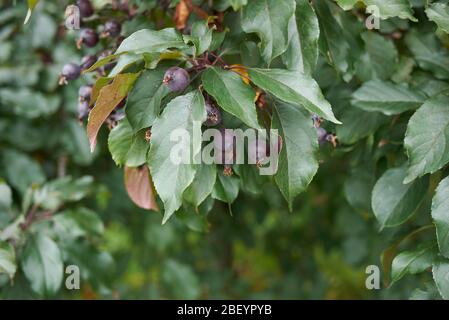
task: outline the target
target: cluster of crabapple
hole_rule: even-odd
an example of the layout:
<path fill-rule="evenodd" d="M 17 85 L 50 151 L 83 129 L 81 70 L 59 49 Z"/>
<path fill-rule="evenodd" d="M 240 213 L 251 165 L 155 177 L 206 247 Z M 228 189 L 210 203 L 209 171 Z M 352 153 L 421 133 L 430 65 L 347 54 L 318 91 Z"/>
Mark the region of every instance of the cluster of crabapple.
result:
<path fill-rule="evenodd" d="M 98 60 L 108 56 L 118 47 L 123 39 L 120 35 L 122 30 L 122 24 L 118 20 L 112 19 L 105 19 L 95 14 L 95 10 L 90 0 L 77 0 L 75 5 L 79 10 L 80 17 L 82 20 L 82 28 L 79 33 L 79 37 L 76 43 L 77 49 L 82 49 L 83 47 L 94 48 L 101 43 L 103 47 L 97 55 L 88 54 L 83 57 L 80 63 L 68 63 L 64 65 L 61 71 L 59 82 L 62 85 L 79 78 L 83 72 L 93 66 Z M 78 117 L 81 122 L 87 117 L 90 110 L 90 103 L 92 91 L 92 85 L 88 84 L 80 87 L 79 92 L 79 96 Z M 112 9 L 119 10 L 129 19 L 133 17 L 133 8 L 128 5 L 127 0 L 120 4 L 115 0 L 112 4 Z M 113 62 L 96 69 L 97 75 L 103 76 L 115 66 Z M 108 120 L 112 124 L 122 117 L 119 112 L 114 112 Z M 103 20 L 107 21 L 102 24 L 100 23 L 98 28 L 100 32 L 92 26 Z M 66 23 L 70 23 L 73 19 L 72 15 L 66 16 Z M 114 47 L 108 49 L 105 47 Z"/>

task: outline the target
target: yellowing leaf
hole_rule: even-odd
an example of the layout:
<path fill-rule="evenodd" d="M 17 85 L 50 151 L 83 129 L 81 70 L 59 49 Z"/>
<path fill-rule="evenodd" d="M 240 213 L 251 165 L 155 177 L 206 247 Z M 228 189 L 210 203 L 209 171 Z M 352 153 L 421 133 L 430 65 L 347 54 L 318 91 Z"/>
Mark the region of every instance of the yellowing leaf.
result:
<path fill-rule="evenodd" d="M 235 64 L 230 66 L 230 69 L 240 75 L 240 76 L 245 84 L 249 85 L 250 83 L 250 79 L 246 68 L 243 66 L 239 64 Z"/>

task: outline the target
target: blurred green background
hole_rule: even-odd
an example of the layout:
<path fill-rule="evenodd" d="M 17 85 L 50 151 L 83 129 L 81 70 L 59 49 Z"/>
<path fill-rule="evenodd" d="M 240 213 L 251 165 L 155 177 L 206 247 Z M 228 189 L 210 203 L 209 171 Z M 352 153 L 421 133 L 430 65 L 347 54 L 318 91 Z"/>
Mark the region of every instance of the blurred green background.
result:
<path fill-rule="evenodd" d="M 124 188 L 122 169 L 115 166 L 107 150 L 104 127 L 96 153 L 90 154 L 84 128 L 79 125 L 77 118 L 77 89 L 87 78 L 59 88 L 57 81 L 62 65 L 68 62 L 79 63 L 82 56 L 75 46 L 76 32 L 65 32 L 63 25 L 64 10 L 69 1 L 42 1 L 36 9 L 29 23 L 22 25 L 27 9 L 25 1 L 2 1 L 0 8 L 0 195 L 4 204 L 12 199 L 8 209 L 0 209 L 0 231 L 10 225 L 29 201 L 29 194 L 63 176 L 73 176 L 71 188 L 79 188 L 74 181 L 80 177 L 91 176 L 93 181 L 82 196 L 64 200 L 63 210 L 94 212 L 101 220 L 98 233 L 79 237 L 58 237 L 65 265 L 73 263 L 80 266 L 82 279 L 81 290 L 70 291 L 62 288 L 52 298 L 77 299 L 119 298 L 124 299 L 328 299 L 409 298 L 414 289 L 431 280 L 431 275 L 408 276 L 390 288 L 371 290 L 365 289 L 365 270 L 368 265 L 381 265 L 380 256 L 391 240 L 400 237 L 394 230 L 379 232 L 373 216 L 363 205 L 370 202 L 347 178 L 358 174 L 351 171 L 343 153 L 326 148 L 321 151 L 322 165 L 309 190 L 298 198 L 292 213 L 273 184 L 258 186 L 247 184 L 232 207 L 232 216 L 227 205 L 208 201 L 205 205 L 214 207 L 206 217 L 190 212 L 188 208 L 162 227 L 160 214 L 139 209 L 130 201 Z M 0 275 L 0 299 L 40 298 L 35 292 L 19 267 L 12 282 L 5 274 Z M 31 231 L 54 234 L 47 220 Z M 125 32 L 152 22 L 136 20 L 124 26 Z M 350 206 L 348 200 L 362 207 L 357 211 Z M 413 221 L 408 230 L 415 228 Z"/>

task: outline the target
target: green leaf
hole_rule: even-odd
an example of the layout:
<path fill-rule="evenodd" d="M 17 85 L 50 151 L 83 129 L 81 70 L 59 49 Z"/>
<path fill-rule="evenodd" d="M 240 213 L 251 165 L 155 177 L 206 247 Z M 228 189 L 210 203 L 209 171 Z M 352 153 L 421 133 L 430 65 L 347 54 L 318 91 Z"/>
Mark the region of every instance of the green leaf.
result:
<path fill-rule="evenodd" d="M 447 258 L 449 258 L 449 177 L 445 177 L 439 184 L 434 197 L 432 201 L 432 207 L 431 211 L 433 220 L 436 227 L 436 232 L 440 253 Z"/>
<path fill-rule="evenodd" d="M 0 274 L 6 273 L 8 275 L 10 279 L 13 279 L 14 275 L 15 275 L 17 268 L 14 249 L 11 245 L 5 242 L 0 242 Z"/>
<path fill-rule="evenodd" d="M 207 21 L 196 21 L 192 26 L 191 35 L 184 35 L 184 39 L 186 43 L 192 42 L 195 48 L 195 57 L 200 55 L 209 49 L 212 44 L 213 36 L 214 32 L 214 28 L 209 29 Z"/>
<path fill-rule="evenodd" d="M 447 4 L 439 3 L 433 3 L 428 6 L 425 10 L 426 13 L 429 19 L 430 20 L 436 23 L 438 27 L 442 29 L 444 32 L 449 33 L 449 7 Z"/>
<path fill-rule="evenodd" d="M 264 90 L 272 94 L 278 98 L 286 102 L 291 104 L 305 107 L 309 111 L 337 124 L 342 123 L 335 118 L 330 104 L 324 97 L 318 85 L 313 78 L 298 71 L 293 71 L 278 69 L 255 69 L 248 70 L 251 81 Z"/>
<path fill-rule="evenodd" d="M 23 252 L 21 261 L 23 272 L 30 283 L 33 290 L 43 296 L 51 296 L 56 294 L 60 287 L 63 279 L 63 263 L 60 250 L 55 242 L 46 235 L 42 233 L 30 235 Z"/>
<path fill-rule="evenodd" d="M 446 49 L 441 48 L 437 38 L 433 33 L 423 33 L 413 30 L 407 34 L 405 38 L 405 42 L 409 50 L 412 52 L 415 59 L 418 64 L 422 69 L 432 72 L 438 79 L 449 79 L 449 54 Z"/>
<path fill-rule="evenodd" d="M 9 211 L 11 209 L 12 203 L 12 192 L 10 187 L 4 182 L 0 180 L 0 213 L 4 213 Z"/>
<path fill-rule="evenodd" d="M 341 117 L 342 125 L 336 127 L 337 136 L 340 142 L 346 144 L 353 144 L 366 137 L 376 132 L 382 124 L 384 124 L 388 118 L 380 112 L 368 112 L 355 108 L 348 107 L 343 110 Z"/>
<path fill-rule="evenodd" d="M 416 178 L 424 175 L 428 173 L 433 173 L 440 169 L 449 162 L 449 108 L 448 110 L 449 97 L 445 96 L 437 96 L 426 101 L 423 105 L 410 119 L 408 125 L 404 143 L 409 159 L 409 166 L 406 177 L 404 181 L 406 183 L 412 181 Z"/>
<path fill-rule="evenodd" d="M 94 154 L 90 153 L 89 142 L 84 127 L 80 125 L 78 119 L 68 119 L 62 123 L 63 128 L 64 126 L 61 139 L 65 149 L 69 154 L 71 159 L 75 163 L 82 166 L 90 165 L 94 158 Z"/>
<path fill-rule="evenodd" d="M 145 139 L 145 131 L 143 130 L 135 134 L 126 117 L 119 122 L 119 124 L 109 133 L 108 144 L 109 150 L 113 159 L 118 166 L 125 165 L 132 167 L 140 166 L 146 162 L 147 153 L 150 147 L 149 143 Z"/>
<path fill-rule="evenodd" d="M 353 93 L 351 102 L 354 106 L 366 111 L 374 112 L 375 111 L 381 112 L 387 115 L 392 115 L 399 114 L 406 111 L 416 109 L 422 105 L 425 100 L 425 96 L 423 94 L 413 91 L 407 87 L 389 82 L 386 82 L 378 80 L 373 80 L 363 84 L 360 88 Z"/>
<path fill-rule="evenodd" d="M 272 124 L 272 129 L 279 129 L 279 134 L 283 137 L 282 148 L 279 157 L 278 173 L 275 176 L 275 180 L 281 192 L 287 201 L 291 210 L 294 198 L 299 194 L 305 190 L 312 180 L 318 169 L 318 162 L 316 154 L 318 150 L 318 140 L 316 131 L 310 118 L 292 105 L 278 102 L 274 105 L 275 109 L 273 113 Z"/>
<path fill-rule="evenodd" d="M 167 86 L 164 85 L 162 81 L 166 70 L 166 66 L 161 66 L 153 70 L 147 70 L 143 72 L 137 80 L 133 88 L 128 96 L 125 110 L 128 120 L 135 132 L 153 125 L 154 121 L 159 114 L 161 106 L 162 100 L 170 91 Z"/>
<path fill-rule="evenodd" d="M 226 11 L 231 5 L 234 11 L 238 11 L 240 9 L 248 3 L 248 0 L 217 0 L 219 1 L 214 1 L 214 5 L 216 9 L 220 12 L 223 12 Z"/>
<path fill-rule="evenodd" d="M 383 80 L 389 79 L 393 75 L 395 68 L 398 63 L 398 52 L 392 40 L 388 39 L 384 37 L 379 34 L 372 32 L 364 32 L 362 35 L 362 39 L 364 40 L 366 49 L 370 59 L 371 65 L 374 71 L 376 78 Z"/>
<path fill-rule="evenodd" d="M 184 199 L 190 203 L 197 207 L 210 195 L 214 187 L 216 181 L 217 171 L 215 164 L 209 165 L 203 164 L 198 166 L 196 174 L 194 179 L 191 185 L 185 190 L 184 195 Z"/>
<path fill-rule="evenodd" d="M 75 179 L 69 176 L 66 176 L 52 181 L 46 184 L 41 188 L 34 191 L 34 202 L 39 205 L 44 209 L 55 211 L 66 202 L 77 202 L 84 198 L 92 191 L 93 179 L 91 176 L 87 176 Z"/>
<path fill-rule="evenodd" d="M 419 21 L 413 16 L 413 12 L 411 6 L 408 0 L 387 0 L 389 1 L 381 0 L 363 0 L 367 6 L 376 6 L 379 11 L 380 18 L 385 19 L 394 17 L 398 17 L 402 19 L 409 19 L 414 22 Z"/>
<path fill-rule="evenodd" d="M 401 279 L 404 275 L 409 274 L 415 274 L 423 272 L 428 268 L 432 267 L 433 262 L 437 255 L 435 249 L 435 243 L 423 245 L 411 251 L 406 251 L 402 252 L 395 257 L 392 263 L 391 276 L 391 282 L 392 284 L 396 282 Z"/>
<path fill-rule="evenodd" d="M 202 77 L 204 88 L 217 102 L 220 107 L 241 120 L 250 127 L 256 128 L 260 127 L 257 120 L 257 115 L 255 105 L 255 92 L 251 87 L 245 84 L 239 75 L 233 72 L 214 67 L 209 67 L 204 73 Z"/>
<path fill-rule="evenodd" d="M 67 210 L 60 213 L 56 215 L 53 219 L 57 231 L 60 236 L 64 238 L 68 236 L 76 238 L 77 237 L 81 237 L 89 235 L 99 236 L 103 234 L 104 230 L 104 226 L 102 221 L 98 215 L 93 211 L 86 208 L 76 208 L 78 209 Z"/>
<path fill-rule="evenodd" d="M 371 193 L 375 183 L 374 168 L 372 164 L 368 163 L 359 166 L 352 169 L 350 175 L 346 180 L 344 186 L 344 193 L 347 200 L 351 206 L 358 210 L 371 211 L 370 200 L 371 202 Z"/>
<path fill-rule="evenodd" d="M 373 190 L 372 197 L 372 208 L 381 228 L 397 226 L 408 220 L 418 207 L 425 195 L 427 191 L 429 179 L 425 177 L 408 184 L 404 184 L 403 181 L 406 174 L 406 167 L 388 169 L 376 183 Z"/>
<path fill-rule="evenodd" d="M 38 163 L 29 157 L 25 154 L 14 150 L 2 150 L 3 166 L 9 169 L 5 172 L 6 178 L 11 186 L 18 189 L 21 193 L 25 193 L 25 192 L 31 185 L 36 184 L 40 184 L 44 182 L 46 178 L 44 173 L 42 169 Z"/>
<path fill-rule="evenodd" d="M 31 18 L 32 12 L 37 4 L 38 4 L 39 0 L 27 0 L 28 8 L 27 14 L 24 21 L 24 24 L 27 24 L 30 18 Z"/>
<path fill-rule="evenodd" d="M 256 33 L 261 40 L 260 46 L 262 55 L 265 61 L 270 64 L 273 59 L 284 53 L 287 48 L 289 38 L 288 35 L 288 28 L 289 22 L 295 11 L 295 0 L 251 0 L 242 10 L 242 29 L 247 33 Z"/>
<path fill-rule="evenodd" d="M 239 192 L 239 187 L 240 183 L 238 178 L 234 176 L 225 176 L 222 170 L 219 170 L 214 188 L 212 194 L 212 198 L 226 203 L 231 204 L 235 201 L 238 196 Z"/>
<path fill-rule="evenodd" d="M 162 52 L 167 49 L 172 48 L 185 48 L 186 46 L 181 34 L 171 27 L 157 31 L 148 29 L 143 29 L 133 33 L 122 42 L 116 52 L 116 54 L 124 53 L 124 52 L 136 54 L 158 52 Z"/>
<path fill-rule="evenodd" d="M 327 0 L 317 0 L 313 2 L 319 19 L 320 27 L 320 40 L 319 38 L 320 49 L 328 60 L 330 64 L 334 66 L 343 75 L 347 74 L 352 68 L 349 61 L 350 51 L 350 47 L 347 41 L 342 36 L 344 32 L 342 27 L 332 14 Z"/>
<path fill-rule="evenodd" d="M 314 11 L 308 0 L 300 0 L 296 2 L 296 14 L 291 17 L 288 28 L 288 34 L 289 44 L 287 50 L 282 56 L 283 61 L 289 70 L 298 70 L 309 75 L 314 71 L 318 57 L 318 41 L 320 32 L 318 20 Z"/>
<path fill-rule="evenodd" d="M 6 110 L 10 109 L 10 112 L 22 117 L 33 119 L 40 117 L 48 116 L 53 114 L 56 112 L 60 105 L 61 100 L 59 96 L 53 95 L 44 95 L 40 92 L 33 91 L 27 88 L 15 89 L 4 88 L 0 90 L 0 95 L 2 99 L 3 109 Z"/>
<path fill-rule="evenodd" d="M 173 99 L 165 108 L 161 116 L 155 122 L 152 129 L 151 145 L 148 161 L 156 190 L 160 197 L 164 203 L 165 210 L 163 222 L 164 224 L 182 204 L 182 194 L 193 181 L 197 169 L 192 160 L 195 159 L 201 150 L 201 145 L 196 139 L 195 133 L 200 132 L 202 123 L 206 120 L 205 101 L 200 91 L 194 91 L 187 94 Z M 184 162 L 176 163 L 172 160 L 171 153 L 177 153 L 175 149 L 180 150 L 189 155 L 188 160 L 190 164 Z M 172 141 L 171 136 L 175 131 L 183 130 L 189 134 L 189 139 L 181 138 L 181 142 Z M 191 145 L 194 145 L 192 150 Z"/>
<path fill-rule="evenodd" d="M 434 280 L 437 288 L 440 294 L 445 300 L 449 300 L 449 261 L 447 260 L 440 260 L 433 265 L 432 271 Z"/>
<path fill-rule="evenodd" d="M 349 10 L 353 8 L 359 0 L 336 0 L 337 4 L 343 9 L 345 10 Z"/>

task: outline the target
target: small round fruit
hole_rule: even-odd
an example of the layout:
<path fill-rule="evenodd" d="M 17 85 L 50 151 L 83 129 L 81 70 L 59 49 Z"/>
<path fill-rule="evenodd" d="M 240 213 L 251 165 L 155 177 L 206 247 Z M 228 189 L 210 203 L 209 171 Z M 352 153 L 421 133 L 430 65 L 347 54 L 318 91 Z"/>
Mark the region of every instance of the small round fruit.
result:
<path fill-rule="evenodd" d="M 82 44 L 86 45 L 88 47 L 95 47 L 99 41 L 99 37 L 97 33 L 93 29 L 87 28 L 85 28 L 81 30 L 80 34 L 80 38 L 78 42 L 79 45 Z"/>
<path fill-rule="evenodd" d="M 94 13 L 94 9 L 90 0 L 77 0 L 76 4 L 79 8 L 80 10 L 80 14 L 82 18 L 86 18 L 92 16 Z"/>
<path fill-rule="evenodd" d="M 80 121 L 83 121 L 88 116 L 89 112 L 89 105 L 88 101 L 81 101 L 78 105 L 78 117 Z"/>
<path fill-rule="evenodd" d="M 92 92 L 92 85 L 84 85 L 80 87 L 79 92 L 79 97 L 80 101 L 85 101 L 89 102 L 91 98 Z"/>
<path fill-rule="evenodd" d="M 214 105 L 210 103 L 206 103 L 207 120 L 205 121 L 205 125 L 209 127 L 215 126 L 221 123 L 222 119 L 222 116 L 220 110 Z"/>
<path fill-rule="evenodd" d="M 69 64 L 65 64 L 62 69 L 61 76 L 63 78 L 66 80 L 75 80 L 79 77 L 81 73 L 81 69 L 79 65 L 72 63 L 67 63 Z"/>
<path fill-rule="evenodd" d="M 169 87 L 171 91 L 177 92 L 182 91 L 188 86 L 190 81 L 190 77 L 187 71 L 186 70 L 179 67 L 170 67 L 166 72 L 164 76 L 163 83 Z"/>
<path fill-rule="evenodd" d="M 119 36 L 121 32 L 121 25 L 118 21 L 114 20 L 109 20 L 111 21 L 107 21 L 104 26 L 104 32 L 109 36 L 114 38 Z"/>
<path fill-rule="evenodd" d="M 328 135 L 326 130 L 324 129 L 325 128 L 320 127 L 316 128 L 318 137 L 318 139 L 319 143 L 322 144 L 326 141 L 327 135 Z"/>
<path fill-rule="evenodd" d="M 82 70 L 86 70 L 88 69 L 97 62 L 97 57 L 93 55 L 86 55 L 88 56 L 84 56 L 81 61 L 81 68 Z"/>

